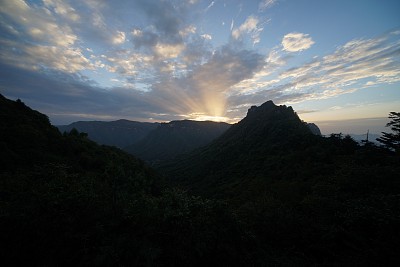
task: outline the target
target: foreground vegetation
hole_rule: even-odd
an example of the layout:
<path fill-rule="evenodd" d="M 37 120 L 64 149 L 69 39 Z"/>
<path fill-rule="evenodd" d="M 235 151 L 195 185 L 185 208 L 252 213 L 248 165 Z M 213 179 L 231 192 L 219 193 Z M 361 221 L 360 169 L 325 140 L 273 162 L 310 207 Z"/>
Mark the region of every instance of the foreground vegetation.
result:
<path fill-rule="evenodd" d="M 290 109 L 280 108 L 268 104 L 266 108 L 254 113 L 207 147 L 183 158 L 160 167 L 163 177 L 149 168 L 141 161 L 115 148 L 97 145 L 75 130 L 62 134 L 50 124 L 46 116 L 30 109 L 20 101 L 14 102 L 0 96 L 0 228 L 1 259 L 4 266 L 205 266 L 244 266 L 359 265 L 394 266 L 399 263 L 400 244 L 400 156 L 394 149 L 378 147 L 370 143 L 359 145 L 349 137 L 334 134 L 328 138 L 311 135 Z"/>

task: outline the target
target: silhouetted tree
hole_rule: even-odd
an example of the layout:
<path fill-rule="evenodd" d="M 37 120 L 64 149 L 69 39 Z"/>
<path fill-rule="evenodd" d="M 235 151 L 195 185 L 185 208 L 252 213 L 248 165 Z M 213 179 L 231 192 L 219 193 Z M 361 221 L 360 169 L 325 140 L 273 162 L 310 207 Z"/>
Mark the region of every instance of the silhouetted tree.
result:
<path fill-rule="evenodd" d="M 76 128 L 74 128 L 72 129 L 71 130 L 69 133 L 69 136 L 79 136 L 79 132 Z"/>
<path fill-rule="evenodd" d="M 392 149 L 396 151 L 399 151 L 400 147 L 400 112 L 390 112 L 389 117 L 392 120 L 388 123 L 387 123 L 386 127 L 390 127 L 393 132 L 393 133 L 382 132 L 383 135 L 379 138 L 375 139 L 386 147 L 390 149 Z"/>
<path fill-rule="evenodd" d="M 351 154 L 352 153 L 357 149 L 358 145 L 358 144 L 351 136 L 347 134 L 342 140 L 342 144 L 343 148 L 347 154 Z"/>

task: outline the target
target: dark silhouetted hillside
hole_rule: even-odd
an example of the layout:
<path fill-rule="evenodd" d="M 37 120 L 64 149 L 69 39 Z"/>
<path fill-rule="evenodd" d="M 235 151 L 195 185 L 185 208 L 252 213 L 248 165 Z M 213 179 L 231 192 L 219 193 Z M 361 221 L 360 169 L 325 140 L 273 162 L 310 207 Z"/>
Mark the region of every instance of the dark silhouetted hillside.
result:
<path fill-rule="evenodd" d="M 63 134 L 50 124 L 46 116 L 29 108 L 20 101 L 11 101 L 0 95 L 0 254 L 2 266 L 209 266 L 219 261 L 227 265 L 244 264 L 250 256 L 244 231 L 228 207 L 224 203 L 191 196 L 180 190 L 164 188 L 157 175 L 140 160 L 114 147 L 100 146 L 75 129 Z"/>
<path fill-rule="evenodd" d="M 57 126 L 62 133 L 65 131 L 69 132 L 70 130 L 74 128 L 81 132 L 88 133 L 88 137 L 99 144 L 114 146 L 121 148 L 128 146 L 137 142 L 143 139 L 148 133 L 156 128 L 160 124 L 156 123 L 152 123 L 140 122 L 125 120 L 119 120 L 115 121 L 106 122 L 100 121 L 81 121 L 72 123 L 68 125 Z"/>
<path fill-rule="evenodd" d="M 38 162 L 43 162 L 51 159 L 56 156 L 56 151 L 61 143 L 61 135 L 57 129 L 51 125 L 47 116 L 31 109 L 19 100 L 15 101 L 11 101 L 0 95 L 0 164 L 1 170 L 12 169 L 21 165 L 27 165 L 31 166 Z"/>
<path fill-rule="evenodd" d="M 232 125 L 226 132 L 209 145 L 185 158 L 172 164 L 178 168 L 171 167 L 172 177 L 194 189 L 199 188 L 208 188 L 206 191 L 210 194 L 209 190 L 213 191 L 217 194 L 225 194 L 224 190 L 217 185 L 224 187 L 229 185 L 237 179 L 244 180 L 237 185 L 237 190 L 242 191 L 243 182 L 249 182 L 243 178 L 250 175 L 254 176 L 263 175 L 265 169 L 269 164 L 269 159 L 274 159 L 279 158 L 288 154 L 292 151 L 300 150 L 311 143 L 318 137 L 312 134 L 307 124 L 300 120 L 291 107 L 281 106 L 276 106 L 271 100 L 258 107 L 252 106 L 248 112 L 246 117 L 236 124 Z"/>
<path fill-rule="evenodd" d="M 126 151 L 144 160 L 151 162 L 155 162 L 174 158 L 178 155 L 189 152 L 199 147 L 206 145 L 226 131 L 230 126 L 230 124 L 219 122 L 182 120 L 184 121 L 175 121 L 160 124 L 157 128 L 151 132 L 142 140 L 138 143 L 125 148 Z"/>
<path fill-rule="evenodd" d="M 20 101 L 10 101 L 0 95 L 0 254 L 2 266 L 399 266 L 400 242 L 400 158 L 397 152 L 369 143 L 359 144 L 349 136 L 334 133 L 327 138 L 312 134 L 306 123 L 302 122 L 290 107 L 273 105 L 270 101 L 258 107 L 252 107 L 245 118 L 209 144 L 160 167 L 160 171 L 166 178 L 165 182 L 140 160 L 114 147 L 100 146 L 75 129 L 63 134 L 50 124 L 46 116 L 29 108 Z"/>
<path fill-rule="evenodd" d="M 400 253 L 400 220 L 396 214 L 400 214 L 400 182 L 398 174 L 400 170 L 400 158 L 394 152 L 375 146 L 371 143 L 360 145 L 349 136 L 334 134 L 326 138 L 312 134 L 307 124 L 301 121 L 290 107 L 274 105 L 270 100 L 259 107 L 250 108 L 246 117 L 226 131 L 223 135 L 207 146 L 159 168 L 166 175 L 171 184 L 181 187 L 194 194 L 227 201 L 256 242 L 253 256 L 256 261 L 255 265 L 301 266 L 398 265 L 399 261 L 396 255 Z"/>

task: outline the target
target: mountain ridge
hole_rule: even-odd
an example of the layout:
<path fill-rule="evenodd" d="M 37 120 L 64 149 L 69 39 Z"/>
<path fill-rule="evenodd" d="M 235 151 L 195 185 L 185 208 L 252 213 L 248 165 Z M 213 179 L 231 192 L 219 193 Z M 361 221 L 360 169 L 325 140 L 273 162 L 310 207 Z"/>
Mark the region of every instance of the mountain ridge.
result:
<path fill-rule="evenodd" d="M 198 187 L 202 192 L 208 188 L 212 191 L 219 191 L 216 189 L 211 189 L 215 183 L 226 183 L 230 178 L 230 174 L 219 170 L 227 170 L 227 172 L 245 173 L 248 166 L 254 166 L 255 173 L 262 173 L 267 157 L 280 157 L 289 151 L 302 149 L 320 137 L 313 134 L 305 122 L 301 121 L 292 108 L 284 105 L 276 106 L 271 100 L 258 107 L 252 106 L 248 111 L 247 116 L 237 123 L 233 125 L 219 137 L 208 145 L 195 151 L 186 157 L 182 157 L 174 162 L 167 163 L 160 168 L 170 175 L 171 181 L 175 184 L 186 185 L 191 189 Z"/>
<path fill-rule="evenodd" d="M 62 132 L 66 131 L 69 132 L 74 128 L 81 132 L 87 133 L 89 138 L 94 141 L 100 144 L 115 146 L 121 148 L 128 146 L 137 142 L 144 138 L 148 133 L 157 127 L 159 123 L 142 122 L 126 120 L 127 119 L 121 119 L 114 121 L 80 121 L 74 122 L 68 125 L 60 125 L 56 127 Z"/>
<path fill-rule="evenodd" d="M 170 160 L 182 154 L 189 153 L 195 149 L 207 145 L 227 130 L 231 125 L 223 122 L 182 120 L 176 120 L 164 123 L 150 123 L 125 120 L 120 120 L 107 122 L 99 121 L 78 121 L 66 126 L 58 126 L 60 131 L 69 131 L 75 128 L 80 131 L 88 133 L 88 137 L 99 144 L 114 145 L 152 164 L 158 164 L 163 161 Z M 267 101 L 258 107 L 254 106 L 250 107 L 246 116 L 249 119 L 261 112 L 267 112 L 276 105 L 271 101 Z M 313 123 L 305 123 L 314 135 L 321 135 L 319 128 Z M 288 107 L 291 112 L 294 112 L 292 108 Z M 290 131 L 290 129 L 285 129 L 285 131 Z"/>
<path fill-rule="evenodd" d="M 156 163 L 160 161 L 171 159 L 177 156 L 191 151 L 201 146 L 206 145 L 226 131 L 231 125 L 223 122 L 204 121 L 182 120 L 177 121 L 172 121 L 168 123 L 162 123 L 139 142 L 125 148 L 124 150 L 140 158 L 149 162 Z"/>

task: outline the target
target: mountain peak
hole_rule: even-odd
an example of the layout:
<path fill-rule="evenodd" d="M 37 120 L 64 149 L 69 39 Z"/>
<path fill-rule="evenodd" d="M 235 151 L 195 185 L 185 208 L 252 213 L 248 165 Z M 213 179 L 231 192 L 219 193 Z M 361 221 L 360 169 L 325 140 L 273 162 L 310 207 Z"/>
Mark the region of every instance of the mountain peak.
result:
<path fill-rule="evenodd" d="M 173 180 L 186 185 L 191 189 L 200 191 L 204 189 L 208 190 L 214 194 L 218 194 L 218 183 L 224 183 L 234 177 L 236 172 L 245 175 L 241 170 L 246 170 L 256 175 L 259 175 L 258 170 L 268 170 L 269 163 L 269 159 L 274 159 L 286 156 L 301 150 L 311 144 L 316 140 L 306 123 L 301 120 L 292 108 L 284 105 L 277 106 L 272 101 L 268 101 L 259 106 L 252 106 L 248 111 L 247 116 L 237 123 L 233 125 L 218 138 L 208 145 L 194 152 L 186 158 L 177 160 L 175 164 L 179 168 L 173 167 L 167 171 L 169 176 Z M 191 170 L 195 170 L 192 177 L 190 174 Z M 219 172 L 221 170 L 229 170 L 225 173 Z M 204 180 L 203 177 L 209 177 Z"/>
<path fill-rule="evenodd" d="M 270 100 L 266 102 L 259 106 L 251 106 L 251 107 L 248 111 L 247 116 L 242 120 L 251 120 L 256 119 L 257 121 L 261 119 L 265 119 L 272 120 L 280 118 L 278 119 L 284 119 L 295 118 L 298 120 L 300 120 L 295 112 L 291 106 L 281 105 L 278 106 L 273 103 L 274 102 Z"/>
<path fill-rule="evenodd" d="M 281 105 L 279 106 L 275 105 L 273 101 L 271 100 L 268 101 L 259 106 L 251 106 L 250 110 L 249 108 L 248 111 L 247 116 L 257 114 L 274 111 L 279 110 L 287 110 L 291 113 L 295 113 L 294 112 L 291 106 L 287 107 L 286 105 Z"/>
<path fill-rule="evenodd" d="M 276 107 L 276 106 L 272 100 L 269 100 L 267 101 L 260 106 L 261 107 L 265 107 L 263 108 L 268 107 Z"/>
<path fill-rule="evenodd" d="M 259 106 L 254 105 L 249 108 L 248 111 L 247 115 L 252 114 L 261 110 L 265 110 L 273 108 L 277 106 L 272 102 L 274 101 L 270 100 L 266 102 Z"/>

